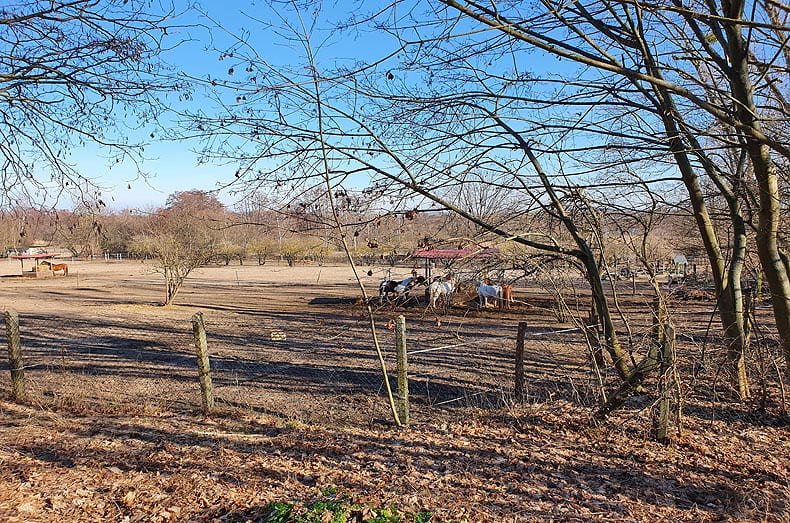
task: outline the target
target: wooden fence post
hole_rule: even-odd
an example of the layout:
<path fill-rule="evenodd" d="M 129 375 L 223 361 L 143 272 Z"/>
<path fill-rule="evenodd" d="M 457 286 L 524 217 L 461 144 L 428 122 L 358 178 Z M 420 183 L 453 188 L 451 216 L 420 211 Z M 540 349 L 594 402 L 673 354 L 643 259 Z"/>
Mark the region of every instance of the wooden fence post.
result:
<path fill-rule="evenodd" d="M 656 430 L 656 436 L 658 441 L 664 443 L 668 442 L 669 420 L 671 393 L 673 382 L 673 377 L 672 366 L 674 362 L 674 355 L 675 335 L 674 328 L 670 323 L 663 326 L 664 338 L 659 346 L 660 369 L 658 387 L 659 404 L 658 415 Z"/>
<path fill-rule="evenodd" d="M 5 313 L 5 319 L 9 361 L 12 386 L 12 399 L 16 401 L 22 400 L 25 396 L 25 385 L 24 372 L 21 353 L 21 344 L 19 328 L 19 317 L 17 311 L 12 309 L 7 309 Z"/>
<path fill-rule="evenodd" d="M 399 423 L 403 426 L 408 426 L 410 421 L 409 406 L 408 371 L 408 367 L 406 347 L 406 334 L 405 317 L 402 315 L 398 315 L 395 322 L 397 361 L 398 414 Z"/>
<path fill-rule="evenodd" d="M 202 313 L 197 311 L 192 317 L 193 332 L 197 358 L 197 364 L 199 372 L 200 383 L 202 399 L 202 409 L 204 414 L 209 415 L 214 408 L 213 389 L 210 371 L 210 367 L 205 326 Z"/>
<path fill-rule="evenodd" d="M 527 322 L 521 321 L 518 326 L 517 342 L 516 347 L 515 370 L 515 386 L 514 391 L 516 400 L 520 402 L 524 402 L 524 349 L 527 326 Z"/>

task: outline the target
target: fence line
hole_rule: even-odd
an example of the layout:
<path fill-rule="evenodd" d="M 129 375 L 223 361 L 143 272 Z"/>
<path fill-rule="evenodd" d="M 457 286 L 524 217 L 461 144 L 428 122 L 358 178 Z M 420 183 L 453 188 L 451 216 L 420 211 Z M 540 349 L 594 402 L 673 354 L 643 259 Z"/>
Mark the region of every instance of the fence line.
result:
<path fill-rule="evenodd" d="M 203 410 L 212 411 L 211 398 L 222 408 L 247 408 L 286 417 L 319 421 L 329 419 L 369 419 L 371 409 L 386 416 L 386 403 L 380 400 L 383 377 L 372 362 L 369 347 L 360 333 L 365 327 L 325 327 L 315 332 L 299 328 L 303 320 L 297 316 L 215 321 L 206 320 L 207 341 L 211 364 L 196 372 L 195 332 L 168 319 L 159 321 L 128 319 L 89 321 L 80 318 L 52 317 L 32 314 L 22 322 L 26 369 L 31 369 L 33 395 L 88 404 L 115 404 L 134 409 L 149 404 L 198 412 L 202 405 L 198 378 L 211 374 L 214 396 L 206 398 Z M 446 350 L 446 355 L 412 360 L 411 396 L 428 405 L 424 408 L 457 405 L 465 400 L 487 406 L 497 404 L 502 399 L 494 394 L 514 390 L 515 334 L 479 338 L 484 333 L 475 331 L 468 334 L 469 341 L 422 348 L 405 353 L 412 356 Z M 570 372 L 574 379 L 584 370 L 583 351 L 556 358 L 550 354 L 554 347 L 575 346 L 584 340 L 575 333 L 598 324 L 535 331 L 526 338 L 527 343 L 534 339 L 536 359 L 526 363 L 527 373 L 544 383 Z M 436 331 L 420 323 L 410 335 L 415 342 L 427 339 L 434 343 L 453 340 L 453 331 Z M 273 342 L 264 333 L 273 329 L 291 332 L 287 340 Z M 451 351 L 463 347 L 476 347 L 465 351 Z M 401 397 L 406 397 L 406 388 L 402 386 Z"/>
<path fill-rule="evenodd" d="M 452 399 L 439 402 L 432 404 L 434 406 L 439 406 L 459 401 L 465 399 L 482 395 L 497 389 L 491 388 L 486 390 L 478 392 L 474 394 L 462 396 Z"/>
<path fill-rule="evenodd" d="M 409 356 L 455 348 L 489 344 L 493 341 L 512 340 L 514 344 L 512 348 L 499 344 L 494 352 L 485 351 L 485 358 L 479 358 L 472 353 L 463 352 L 452 355 L 465 355 L 471 359 L 462 372 L 467 374 L 483 370 L 480 376 L 487 376 L 485 369 L 495 368 L 497 379 L 493 382 L 483 377 L 478 381 L 475 376 L 455 381 L 444 379 L 442 375 L 436 372 L 437 361 L 440 365 L 451 370 L 456 362 L 456 357 L 438 360 L 417 361 L 413 369 L 403 369 L 399 366 L 399 372 L 409 372 L 409 378 L 416 383 L 423 383 L 429 406 L 436 407 L 452 404 L 512 388 L 516 397 L 524 398 L 524 341 L 531 341 L 541 343 L 541 339 L 550 340 L 551 336 L 579 332 L 586 328 L 601 327 L 598 323 L 574 327 L 536 332 L 524 340 L 528 324 L 519 321 L 518 337 L 512 335 L 489 337 L 482 339 L 431 347 L 408 352 Z M 572 373 L 582 372 L 586 365 L 580 363 L 565 367 L 566 372 L 570 368 Z M 449 398 L 441 400 L 441 395 L 449 391 L 456 393 Z M 459 388 L 456 384 L 461 382 L 468 383 L 472 390 L 463 385 Z M 556 369 L 560 368 L 563 364 L 557 363 Z M 435 393 L 431 393 L 431 382 Z M 538 363 L 542 368 L 545 363 Z"/>
<path fill-rule="evenodd" d="M 484 339 L 435 347 L 413 351 L 410 351 L 406 354 L 411 355 L 436 351 L 446 349 L 486 343 L 496 340 L 507 339 L 513 339 L 513 336 L 506 336 L 488 337 Z M 571 332 L 581 330 L 581 327 L 575 327 L 566 329 L 548 331 L 544 331 L 532 334 L 529 339 L 536 338 L 545 335 L 558 334 Z M 600 327 L 600 324 L 593 324 L 584 327 L 587 328 Z"/>
<path fill-rule="evenodd" d="M 465 346 L 487 343 L 493 340 L 506 339 L 511 339 L 513 336 L 499 336 L 497 337 L 490 337 L 485 339 L 466 342 L 455 344 L 441 346 L 424 349 L 414 351 L 410 351 L 406 354 L 411 355 L 417 354 L 436 351 L 445 349 L 454 348 Z"/>
<path fill-rule="evenodd" d="M 25 358 L 23 369 L 31 373 L 30 388 L 34 397 L 43 397 L 43 401 L 72 401 L 82 404 L 110 404 L 135 409 L 150 405 L 197 411 L 201 405 L 193 332 L 188 327 L 188 317 L 174 325 L 171 319 L 160 320 L 119 318 L 114 322 L 103 316 L 101 322 L 66 316 L 51 317 L 31 313 L 22 319 L 22 351 Z M 211 367 L 217 399 L 224 408 L 252 408 L 302 420 L 338 415 L 338 419 L 347 419 L 366 408 L 379 410 L 378 403 L 369 402 L 383 378 L 370 364 L 370 355 L 354 333 L 358 328 L 343 328 L 344 334 L 336 337 L 334 328 L 316 332 L 299 330 L 302 321 L 298 317 L 283 319 L 277 316 L 271 319 L 207 321 Z M 266 334 L 274 327 L 292 332 L 287 342 L 272 342 Z M 6 377 L 12 365 L 0 360 L 0 369 Z M 9 339 L 7 328 L 0 330 L 0 344 Z M 349 398 L 350 402 L 338 401 L 338 397 Z M 344 343 L 333 342 L 339 336 Z"/>

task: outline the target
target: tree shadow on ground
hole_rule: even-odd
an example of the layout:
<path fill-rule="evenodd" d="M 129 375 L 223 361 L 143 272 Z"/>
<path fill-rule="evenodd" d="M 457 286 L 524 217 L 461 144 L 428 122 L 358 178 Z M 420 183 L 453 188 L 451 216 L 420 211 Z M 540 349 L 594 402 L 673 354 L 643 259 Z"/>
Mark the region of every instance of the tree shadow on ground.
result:
<path fill-rule="evenodd" d="M 158 501 L 164 507 L 192 498 L 191 491 L 212 492 L 208 485 L 217 481 L 230 496 L 211 499 L 208 510 L 198 503 L 202 516 L 228 519 L 261 517 L 263 504 L 250 506 L 230 499 L 242 499 L 265 487 L 283 500 L 308 499 L 315 495 L 315 487 L 327 484 L 369 499 L 387 491 L 386 501 L 410 507 L 413 494 L 419 492 L 422 504 L 431 510 L 470 508 L 492 520 L 519 517 L 526 520 L 565 516 L 555 510 L 564 506 L 568 516 L 581 508 L 598 517 L 631 519 L 634 511 L 706 519 L 728 518 L 753 501 L 755 480 L 745 471 L 741 474 L 709 467 L 686 468 L 695 456 L 678 457 L 656 451 L 655 461 L 638 462 L 626 449 L 618 450 L 572 430 L 557 434 L 553 425 L 535 424 L 531 432 L 518 434 L 494 422 L 477 432 L 459 427 L 443 432 L 428 426 L 406 432 L 388 430 L 334 431 L 316 428 L 305 429 L 232 421 L 204 425 L 188 419 L 119 418 L 59 420 L 55 439 L 46 433 L 20 436 L 25 409 L 4 415 L 0 427 L 16 456 L 6 461 L 3 468 L 22 477 L 48 469 L 62 478 L 80 473 L 77 465 L 94 469 L 114 466 L 126 473 L 134 473 L 138 485 L 164 477 L 173 486 L 169 496 Z M 775 515 L 785 508 L 785 502 L 765 491 L 766 508 Z M 418 486 L 421 477 L 438 485 L 427 491 Z M 678 459 L 686 473 L 678 475 L 674 468 Z M 762 478 L 781 483 L 781 476 Z M 277 490 L 277 485 L 288 485 L 289 489 Z"/>

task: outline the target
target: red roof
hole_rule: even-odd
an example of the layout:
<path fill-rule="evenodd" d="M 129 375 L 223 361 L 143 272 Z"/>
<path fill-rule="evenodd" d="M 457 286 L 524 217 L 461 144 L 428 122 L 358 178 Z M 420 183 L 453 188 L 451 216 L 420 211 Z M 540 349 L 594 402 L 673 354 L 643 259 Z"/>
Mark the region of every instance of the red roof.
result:
<path fill-rule="evenodd" d="M 435 249 L 415 251 L 412 256 L 416 258 L 437 259 L 477 258 L 484 257 L 488 258 L 493 257 L 497 257 L 501 254 L 498 248 L 474 249 L 468 248 L 466 249 Z"/>
<path fill-rule="evenodd" d="M 53 258 L 60 255 L 60 253 L 45 253 L 43 254 L 34 254 L 16 255 L 12 255 L 8 258 L 15 259 L 36 259 Z"/>

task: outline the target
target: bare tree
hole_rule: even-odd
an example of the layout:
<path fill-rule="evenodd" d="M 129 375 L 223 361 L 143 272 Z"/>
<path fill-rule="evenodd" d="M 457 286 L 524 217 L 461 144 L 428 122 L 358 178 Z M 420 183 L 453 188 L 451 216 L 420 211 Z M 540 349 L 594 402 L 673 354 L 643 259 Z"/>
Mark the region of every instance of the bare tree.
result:
<path fill-rule="evenodd" d="M 365 172 L 371 177 L 371 185 L 382 189 L 385 194 L 396 195 L 405 192 L 463 216 L 481 230 L 555 254 L 575 258 L 584 266 L 593 290 L 592 296 L 604 325 L 606 348 L 623 379 L 631 379 L 632 363 L 620 346 L 596 259 L 586 235 L 567 208 L 577 191 L 572 185 L 554 183 L 540 161 L 525 131 L 515 126 L 516 121 L 502 117 L 488 101 L 477 99 L 466 90 L 441 100 L 431 96 L 388 96 L 370 80 L 334 72 L 318 73 L 311 64 L 308 68 L 272 68 L 247 42 L 240 40 L 234 48 L 233 58 L 246 65 L 251 78 L 225 83 L 244 95 L 235 97 L 242 110 L 232 109 L 233 117 L 208 118 L 195 114 L 194 128 L 213 137 L 220 133 L 234 137 L 222 142 L 214 139 L 211 154 L 241 162 L 238 178 L 255 187 L 263 183 L 307 190 L 318 185 L 322 177 L 329 199 L 354 173 Z M 529 207 L 540 209 L 563 226 L 564 238 L 547 238 L 545 242 L 532 240 L 508 223 L 492 223 L 485 209 L 462 202 L 454 203 L 451 195 L 469 184 L 472 176 L 476 182 L 499 186 L 502 191 L 516 191 Z M 365 96 L 370 107 L 364 113 L 346 98 L 350 88 L 357 98 Z M 321 97 L 305 86 L 321 82 Z M 270 114 L 259 110 L 265 103 L 275 108 Z M 365 90 L 353 87 L 353 83 L 365 79 Z M 245 117 L 244 107 L 250 108 L 255 117 Z M 338 206 L 333 206 L 333 215 L 337 218 Z M 584 212 L 575 204 L 574 213 Z M 482 209 L 484 216 L 474 214 Z"/>
<path fill-rule="evenodd" d="M 276 243 L 272 240 L 264 238 L 253 241 L 249 246 L 250 252 L 256 256 L 259 265 L 264 265 L 268 257 L 277 251 Z"/>
<path fill-rule="evenodd" d="M 200 191 L 188 191 L 173 194 L 168 198 L 166 207 L 151 217 L 147 232 L 135 239 L 133 249 L 137 252 L 155 257 L 154 270 L 162 275 L 165 281 L 165 298 L 164 305 L 170 305 L 188 276 L 194 269 L 209 262 L 215 254 L 219 235 L 218 231 L 224 223 L 224 207 L 215 197 Z"/>
<path fill-rule="evenodd" d="M 786 114 L 783 97 L 773 84 L 771 60 L 761 61 L 758 56 L 781 57 L 787 41 L 780 38 L 786 28 L 774 25 L 775 17 L 761 21 L 762 9 L 745 2 L 718 4 L 702 3 L 686 6 L 676 2 L 666 9 L 623 2 L 598 1 L 559 7 L 545 1 L 543 8 L 531 9 L 469 1 L 439 0 L 463 19 L 476 21 L 513 40 L 623 80 L 646 95 L 651 94 L 682 177 L 690 195 L 726 310 L 722 315 L 725 328 L 734 340 L 731 358 L 742 379 L 743 313 L 738 281 L 743 257 L 744 226 L 740 208 L 737 177 L 742 170 L 736 168 L 729 177 L 701 152 L 706 150 L 694 137 L 701 134 L 730 147 L 740 147 L 748 160 L 757 185 L 757 249 L 772 290 L 774 313 L 786 360 L 790 366 L 790 283 L 785 256 L 779 247 L 778 232 L 781 220 L 780 195 L 774 156 L 788 159 L 786 127 L 765 125 L 766 117 L 778 113 L 783 120 Z M 693 156 L 727 200 L 734 226 L 739 229 L 733 260 L 727 275 L 703 206 L 701 188 L 689 159 Z M 718 134 L 711 134 L 697 116 L 719 123 L 712 127 Z M 749 393 L 741 378 L 740 393 L 746 398 Z"/>
<path fill-rule="evenodd" d="M 172 29 L 174 11 L 157 3 L 122 0 L 32 0 L 5 4 L 0 8 L 0 177 L 3 189 L 0 193 L 0 206 L 7 207 L 21 202 L 52 203 L 63 190 L 78 198 L 101 204 L 101 192 L 87 175 L 78 171 L 70 161 L 70 153 L 75 149 L 91 146 L 104 148 L 114 163 L 126 159 L 139 160 L 141 141 L 157 131 L 157 117 L 163 110 L 161 95 L 175 91 L 187 92 L 185 86 L 169 78 L 160 56 L 167 39 L 168 29 Z M 135 132 L 140 139 L 129 138 Z"/>
<path fill-rule="evenodd" d="M 766 129 L 735 106 L 748 106 L 759 115 L 762 105 L 734 94 L 732 72 L 723 68 L 735 55 L 719 59 L 709 48 L 728 40 L 714 25 L 738 25 L 738 19 L 707 12 L 708 7 L 661 7 L 602 1 L 568 4 L 481 3 L 447 0 L 421 4 L 405 11 L 383 11 L 366 18 L 379 33 L 392 36 L 393 54 L 365 62 L 330 63 L 304 58 L 304 65 L 273 66 L 250 41 L 238 39 L 230 55 L 249 75 L 221 81 L 235 96 L 236 105 L 222 103 L 228 92 L 218 91 L 217 98 L 225 111 L 218 117 L 194 114 L 193 131 L 211 138 L 210 154 L 239 163 L 239 182 L 255 188 L 266 185 L 303 192 L 324 183 L 330 195 L 358 176 L 365 176 L 370 189 L 397 198 L 405 193 L 456 213 L 481 230 L 552 255 L 570 258 L 584 268 L 606 341 L 605 347 L 624 382 L 636 388 L 647 366 L 624 351 L 617 334 L 616 303 L 607 296 L 601 277 L 601 260 L 605 258 L 605 241 L 600 236 L 600 206 L 635 212 L 650 205 L 651 195 L 683 189 L 686 194 L 666 199 L 671 206 L 689 203 L 716 282 L 723 328 L 729 339 L 729 359 L 740 396 L 749 397 L 743 355 L 746 342 L 740 284 L 750 209 L 765 210 L 764 223 L 773 223 L 779 213 L 762 194 L 749 194 L 747 179 L 772 177 L 770 168 L 759 170 L 757 148 L 770 156 L 787 157 L 784 128 Z M 501 217 L 461 198 L 471 182 L 513 194 L 514 212 Z M 723 247 L 709 207 L 713 198 L 723 201 L 736 241 Z M 521 227 L 518 217 L 534 211 L 561 227 L 539 238 Z M 743 26 L 762 31 L 764 49 L 778 50 L 775 27 L 751 19 Z M 556 58 L 556 71 L 528 70 L 530 54 L 538 50 Z M 258 29 L 293 36 L 285 15 L 280 24 L 263 25 Z M 775 314 L 782 315 L 783 286 L 772 284 Z M 713 37 L 695 29 L 694 18 L 699 15 L 714 32 Z M 762 86 L 764 69 L 746 67 L 746 82 L 751 73 Z M 775 91 L 761 86 L 759 102 Z M 320 83 L 320 98 L 310 87 Z"/>
<path fill-rule="evenodd" d="M 57 226 L 53 240 L 70 250 L 72 256 L 91 257 L 98 254 L 100 240 L 102 236 L 102 226 L 100 222 L 98 213 L 85 205 L 79 205 L 72 211 L 62 211 L 57 213 Z"/>

